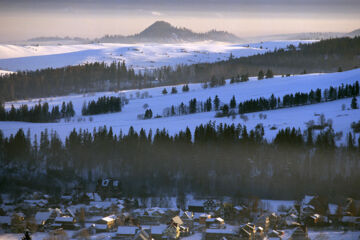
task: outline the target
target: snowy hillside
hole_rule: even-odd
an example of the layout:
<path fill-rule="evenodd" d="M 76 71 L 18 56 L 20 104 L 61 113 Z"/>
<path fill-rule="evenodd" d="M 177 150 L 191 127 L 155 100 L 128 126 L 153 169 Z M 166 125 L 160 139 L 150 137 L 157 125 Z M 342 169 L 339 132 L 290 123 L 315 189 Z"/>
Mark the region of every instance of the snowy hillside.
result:
<path fill-rule="evenodd" d="M 105 62 L 110 63 L 114 61 L 126 61 L 127 66 L 132 67 L 137 70 L 148 69 L 169 65 L 174 66 L 180 64 L 190 64 L 204 62 L 214 62 L 228 59 L 231 52 L 235 57 L 248 56 L 266 52 L 281 48 L 286 48 L 289 44 L 297 45 L 301 42 L 313 42 L 311 41 L 276 41 L 237 45 L 233 45 L 219 42 L 208 42 L 187 43 L 179 44 L 117 44 L 107 43 L 93 44 L 46 46 L 28 46 L 6 45 L 0 45 L 0 69 L 13 71 L 22 70 L 34 70 L 43 68 L 54 67 L 52 68 L 81 64 L 87 62 Z"/>
<path fill-rule="evenodd" d="M 65 138 L 73 128 L 91 130 L 95 127 L 105 126 L 112 127 L 117 134 L 121 129 L 126 132 L 131 125 L 137 130 L 143 128 L 147 129 L 166 128 L 171 135 L 188 126 L 193 130 L 197 125 L 211 121 L 227 123 L 238 123 L 245 124 L 251 129 L 261 122 L 265 128 L 265 137 L 272 139 L 278 130 L 270 130 L 274 125 L 277 129 L 291 127 L 305 129 L 305 122 L 312 120 L 317 121 L 319 114 L 324 114 L 327 119 L 331 117 L 335 131 L 343 131 L 344 135 L 350 131 L 351 122 L 360 120 L 360 110 L 349 110 L 351 99 L 345 99 L 311 105 L 261 112 L 267 115 L 267 119 L 259 119 L 259 113 L 247 113 L 248 121 L 241 120 L 238 114 L 235 119 L 227 118 L 215 118 L 215 112 L 199 113 L 189 115 L 147 120 L 138 120 L 136 115 L 145 113 L 144 104 L 148 104 L 154 114 L 162 115 L 163 109 L 172 105 L 179 105 L 182 101 L 187 105 L 190 99 L 195 98 L 200 101 L 205 101 L 209 96 L 213 99 L 217 94 L 223 103 L 229 103 L 231 97 L 235 95 L 237 102 L 260 97 L 270 97 L 272 93 L 277 97 L 281 97 L 286 94 L 298 92 L 308 92 L 312 89 L 320 88 L 324 89 L 331 86 L 336 87 L 342 84 L 352 84 L 360 79 L 360 69 L 345 72 L 326 74 L 313 74 L 284 77 L 277 76 L 272 79 L 265 79 L 260 81 L 251 77 L 249 82 L 230 84 L 228 83 L 222 87 L 203 89 L 200 84 L 189 84 L 190 91 L 186 93 L 181 92 L 181 85 L 177 86 L 178 93 L 163 95 L 162 91 L 163 87 L 139 90 L 122 91 L 118 93 L 110 92 L 102 92 L 84 95 L 75 95 L 42 99 L 42 102 L 48 102 L 50 106 L 61 105 L 62 101 L 72 101 L 77 115 L 69 123 L 62 120 L 58 123 L 35 123 L 13 122 L 0 122 L 0 128 L 6 136 L 13 134 L 20 128 L 26 130 L 30 128 L 33 134 L 38 134 L 45 129 L 57 131 L 61 138 Z M 125 105 L 122 112 L 109 114 L 96 115 L 90 117 L 84 117 L 80 122 L 81 110 L 83 103 L 104 95 L 111 96 L 125 95 L 130 100 L 129 104 Z M 5 106 L 8 110 L 12 104 L 17 108 L 22 104 L 34 105 L 41 99 L 7 102 Z M 150 97 L 142 99 L 137 97 L 147 92 Z M 342 110 L 343 103 L 347 108 Z M 171 87 L 166 87 L 169 93 Z M 343 142 L 345 137 L 339 142 Z"/>

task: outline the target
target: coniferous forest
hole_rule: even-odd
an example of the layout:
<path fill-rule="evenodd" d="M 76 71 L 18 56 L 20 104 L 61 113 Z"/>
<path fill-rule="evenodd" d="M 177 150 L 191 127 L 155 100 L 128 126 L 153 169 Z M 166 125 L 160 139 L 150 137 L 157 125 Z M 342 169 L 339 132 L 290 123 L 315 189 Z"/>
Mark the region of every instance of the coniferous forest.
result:
<path fill-rule="evenodd" d="M 50 112 L 48 103 L 46 102 L 42 104 L 40 103 L 30 108 L 26 104 L 21 106 L 17 109 L 12 105 L 10 110 L 6 111 L 5 107 L 0 103 L 0 121 L 13 121 L 36 122 L 53 122 L 62 118 L 69 118 L 75 115 L 74 107 L 71 101 L 66 104 L 65 102 L 62 103 L 61 108 L 58 106 L 53 106 Z"/>
<path fill-rule="evenodd" d="M 40 97 L 44 97 L 96 91 L 152 87 L 156 85 L 163 85 L 194 82 L 209 82 L 210 86 L 224 84 L 224 79 L 240 75 L 243 82 L 250 76 L 257 76 L 261 70 L 263 77 L 270 77 L 274 74 L 280 74 L 284 75 L 317 72 L 331 72 L 356 68 L 360 66 L 360 60 L 358 56 L 360 52 L 360 37 L 353 38 L 340 38 L 324 40 L 310 44 L 300 44 L 298 48 L 290 44 L 286 49 L 278 49 L 273 52 L 269 52 L 253 56 L 237 58 L 229 57 L 230 60 L 213 63 L 205 63 L 189 65 L 179 65 L 175 67 L 165 66 L 154 70 L 135 73 L 134 69 L 126 67 L 125 62 L 114 62 L 110 64 L 100 63 L 88 63 L 76 66 L 69 66 L 61 68 L 18 72 L 14 74 L 0 76 L 0 101 Z M 269 69 L 264 73 L 261 69 Z"/>
<path fill-rule="evenodd" d="M 87 105 L 85 102 L 82 108 L 82 115 L 92 115 L 106 113 L 120 112 L 122 108 L 122 104 L 121 97 L 108 97 L 105 96 L 98 98 L 97 101 L 93 100 L 87 103 Z"/>
<path fill-rule="evenodd" d="M 15 192 L 27 187 L 53 193 L 71 189 L 74 185 L 95 182 L 102 177 L 115 177 L 121 180 L 124 195 L 144 197 L 161 195 L 176 195 L 179 191 L 211 196 L 255 196 L 278 199 L 283 198 L 295 199 L 306 194 L 319 194 L 330 197 L 345 196 L 359 197 L 358 184 L 360 180 L 359 162 L 360 148 L 355 145 L 355 141 L 360 143 L 360 138 L 356 140 L 350 132 L 347 136 L 347 146 L 335 146 L 336 134 L 330 124 L 321 130 L 310 128 L 303 132 L 297 129 L 279 129 L 272 143 L 264 139 L 264 129 L 261 124 L 250 130 L 241 125 L 227 125 L 210 123 L 198 126 L 193 133 L 187 128 L 171 137 L 165 129 L 146 132 L 142 129 L 137 133 L 131 126 L 127 133 L 116 133 L 106 127 L 95 129 L 91 132 L 84 130 L 73 130 L 63 142 L 55 132 L 43 132 L 32 140 L 30 130 L 26 133 L 20 129 L 14 136 L 6 137 L 0 132 L 0 156 L 1 172 L 0 186 L 4 191 Z"/>

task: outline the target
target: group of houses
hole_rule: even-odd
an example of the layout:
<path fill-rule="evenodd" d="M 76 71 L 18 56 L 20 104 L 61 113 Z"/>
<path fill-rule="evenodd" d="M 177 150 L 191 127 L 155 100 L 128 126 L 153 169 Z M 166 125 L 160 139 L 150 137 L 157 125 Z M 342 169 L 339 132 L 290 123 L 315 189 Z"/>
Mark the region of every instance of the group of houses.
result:
<path fill-rule="evenodd" d="M 302 201 L 296 202 L 293 206 L 276 211 L 271 211 L 257 207 L 250 201 L 235 205 L 218 201 L 214 198 L 202 199 L 193 199 L 186 204 L 185 209 L 153 207 L 149 208 L 139 208 L 134 199 L 119 199 L 113 193 L 121 185 L 114 180 L 106 180 L 99 181 L 97 188 L 101 193 L 76 193 L 77 202 L 72 194 L 61 195 L 58 202 L 54 203 L 48 195 L 37 194 L 31 198 L 30 196 L 16 203 L 3 202 L 0 211 L 0 226 L 4 231 L 13 232 L 22 232 L 26 227 L 32 231 L 56 231 L 60 229 L 76 231 L 86 231 L 89 235 L 102 234 L 108 234 L 114 239 L 139 239 L 144 240 L 149 239 L 179 239 L 194 234 L 200 234 L 203 240 L 231 239 L 283 239 L 286 230 L 291 239 L 308 239 L 307 228 L 312 227 L 327 227 L 335 225 L 355 229 L 360 229 L 360 201 L 348 198 L 344 204 L 340 205 L 329 204 L 328 199 L 317 196 L 305 196 Z"/>

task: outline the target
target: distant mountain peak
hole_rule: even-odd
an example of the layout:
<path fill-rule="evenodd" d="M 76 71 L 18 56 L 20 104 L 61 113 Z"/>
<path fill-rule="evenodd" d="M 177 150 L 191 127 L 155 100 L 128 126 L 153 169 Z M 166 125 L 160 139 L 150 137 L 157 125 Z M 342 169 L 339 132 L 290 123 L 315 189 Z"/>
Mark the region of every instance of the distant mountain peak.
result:
<path fill-rule="evenodd" d="M 190 42 L 210 40 L 216 41 L 231 42 L 238 42 L 240 39 L 233 34 L 223 31 L 212 30 L 205 33 L 196 33 L 189 29 L 185 28 L 176 27 L 165 21 L 157 21 L 152 24 L 139 33 L 126 37 L 117 35 L 113 36 L 106 36 L 100 39 L 100 41 L 105 42 L 137 42 L 156 42 L 163 43 L 186 42 Z"/>

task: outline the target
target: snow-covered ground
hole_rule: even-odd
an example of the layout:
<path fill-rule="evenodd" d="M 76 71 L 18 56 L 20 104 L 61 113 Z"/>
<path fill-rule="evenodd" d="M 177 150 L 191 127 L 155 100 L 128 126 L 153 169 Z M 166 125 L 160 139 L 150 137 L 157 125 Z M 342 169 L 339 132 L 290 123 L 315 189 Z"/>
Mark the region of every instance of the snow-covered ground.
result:
<path fill-rule="evenodd" d="M 12 71 L 0 70 L 0 76 L 8 74 L 13 73 Z"/>
<path fill-rule="evenodd" d="M 277 76 L 272 79 L 257 80 L 252 77 L 249 82 L 232 84 L 228 83 L 222 87 L 202 89 L 201 84 L 189 84 L 190 91 L 186 93 L 181 92 L 182 85 L 177 86 L 178 93 L 163 95 L 162 91 L 163 87 L 139 90 L 133 90 L 118 92 L 101 92 L 84 95 L 74 95 L 41 99 L 42 102 L 48 102 L 50 106 L 61 105 L 62 101 L 72 101 L 77 115 L 69 122 L 62 121 L 55 123 L 0 122 L 0 128 L 6 136 L 16 133 L 19 128 L 30 129 L 32 134 L 38 134 L 46 128 L 50 131 L 55 130 L 63 140 L 74 128 L 91 130 L 95 127 L 105 126 L 112 127 L 115 133 L 119 133 L 121 129 L 126 133 L 131 125 L 137 130 L 146 129 L 166 128 L 171 135 L 188 127 L 192 130 L 198 125 L 207 123 L 211 120 L 217 123 L 244 124 L 250 129 L 254 128 L 259 123 L 263 123 L 265 130 L 265 137 L 270 140 L 276 135 L 277 131 L 269 129 L 274 126 L 278 129 L 289 127 L 306 129 L 305 121 L 313 120 L 317 121 L 319 114 L 324 114 L 327 119 L 332 118 L 335 131 L 341 131 L 345 134 L 339 143 L 344 143 L 346 134 L 351 130 L 350 126 L 351 122 L 360 120 L 360 109 L 354 110 L 350 109 L 351 99 L 345 99 L 329 102 L 304 106 L 247 114 L 248 120 L 244 121 L 237 115 L 235 119 L 229 118 L 215 118 L 215 112 L 202 113 L 157 119 L 143 120 L 138 120 L 136 115 L 145 113 L 144 104 L 148 104 L 154 115 L 163 113 L 163 109 L 172 105 L 178 106 L 182 101 L 187 105 L 190 99 L 195 98 L 199 101 L 204 101 L 211 96 L 212 100 L 217 94 L 222 102 L 228 104 L 232 96 L 235 95 L 237 102 L 260 97 L 270 97 L 273 92 L 277 98 L 286 94 L 298 92 L 308 92 L 312 89 L 320 88 L 324 89 L 330 86 L 336 87 L 342 84 L 352 84 L 360 79 L 360 68 L 346 72 L 325 74 L 313 74 L 284 77 Z M 122 112 L 109 114 L 93 115 L 91 122 L 89 116 L 81 117 L 81 110 L 83 103 L 104 95 L 111 96 L 125 95 L 130 100 L 129 104 L 125 105 Z M 23 104 L 33 105 L 39 102 L 39 99 L 33 99 L 6 103 L 5 107 L 9 109 L 13 103 L 16 108 Z M 135 97 L 146 92 L 152 97 L 143 99 Z M 266 119 L 260 119 L 260 113 L 266 114 Z M 168 93 L 172 87 L 167 86 Z M 347 109 L 342 110 L 343 103 Z M 80 122 L 79 118 L 85 119 Z"/>
<path fill-rule="evenodd" d="M 90 44 L 68 45 L 34 46 L 4 45 L 0 45 L 0 69 L 12 71 L 23 70 L 34 70 L 43 68 L 54 67 L 52 68 L 81 64 L 87 62 L 105 62 L 110 63 L 114 61 L 121 61 L 125 60 L 127 65 L 137 70 L 150 69 L 166 65 L 174 66 L 180 64 L 190 64 L 204 62 L 214 62 L 228 59 L 231 52 L 234 57 L 249 56 L 268 51 L 272 51 L 276 48 L 285 48 L 291 44 L 297 46 L 300 42 L 305 43 L 314 41 L 295 41 L 274 41 L 246 44 L 230 44 L 210 41 L 193 43 L 173 44 L 122 44 L 106 43 Z"/>

